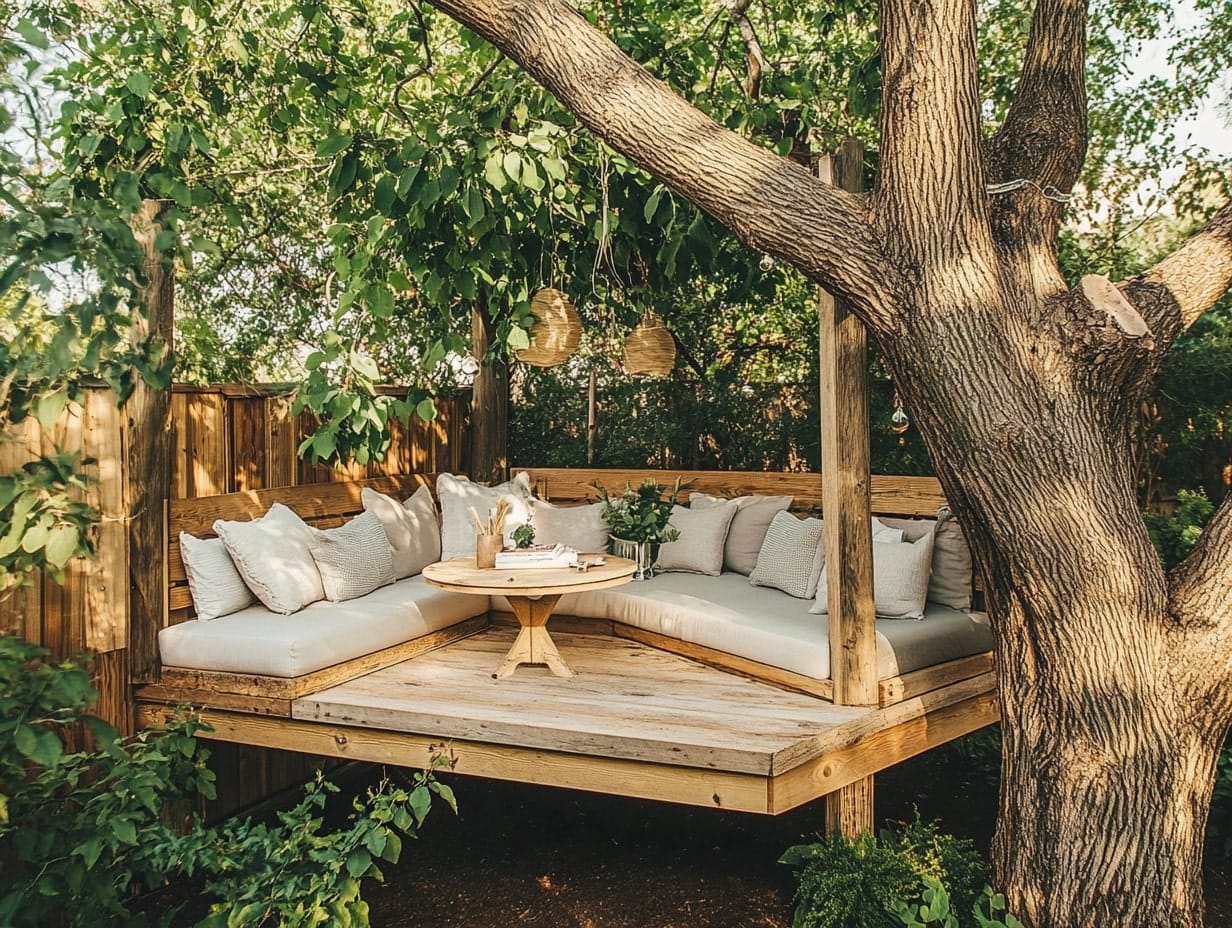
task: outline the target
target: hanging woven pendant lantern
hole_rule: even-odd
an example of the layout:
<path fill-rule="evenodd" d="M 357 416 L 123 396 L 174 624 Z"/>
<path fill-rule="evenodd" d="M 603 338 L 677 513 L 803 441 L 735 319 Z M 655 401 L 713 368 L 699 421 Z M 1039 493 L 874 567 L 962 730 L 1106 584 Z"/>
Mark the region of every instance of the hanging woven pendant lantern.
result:
<path fill-rule="evenodd" d="M 660 316 L 652 310 L 647 310 L 638 324 L 630 333 L 625 341 L 622 366 L 627 373 L 661 377 L 669 377 L 673 368 L 676 354 L 675 342 Z"/>
<path fill-rule="evenodd" d="M 579 315 L 565 293 L 551 288 L 546 288 L 537 292 L 531 302 L 531 311 L 536 320 L 530 331 L 530 347 L 517 352 L 518 359 L 526 364 L 542 367 L 549 367 L 560 364 L 575 351 L 580 341 L 582 327 Z"/>

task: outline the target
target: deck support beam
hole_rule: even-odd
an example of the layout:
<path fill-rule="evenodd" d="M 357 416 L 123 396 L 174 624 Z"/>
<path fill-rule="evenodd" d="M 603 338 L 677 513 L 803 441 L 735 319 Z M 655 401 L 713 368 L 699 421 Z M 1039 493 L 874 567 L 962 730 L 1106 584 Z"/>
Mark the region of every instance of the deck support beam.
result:
<path fill-rule="evenodd" d="M 876 705 L 878 701 L 871 536 L 871 494 L 867 336 L 864 326 L 844 305 L 825 290 L 818 289 L 822 488 L 829 604 L 829 641 L 834 703 L 848 705 Z M 826 796 L 826 826 L 850 836 L 873 829 L 873 779 L 870 775 Z M 862 190 L 863 149 L 859 142 L 850 139 L 841 146 L 838 157 L 824 156 L 818 166 L 821 178 L 854 193 Z"/>

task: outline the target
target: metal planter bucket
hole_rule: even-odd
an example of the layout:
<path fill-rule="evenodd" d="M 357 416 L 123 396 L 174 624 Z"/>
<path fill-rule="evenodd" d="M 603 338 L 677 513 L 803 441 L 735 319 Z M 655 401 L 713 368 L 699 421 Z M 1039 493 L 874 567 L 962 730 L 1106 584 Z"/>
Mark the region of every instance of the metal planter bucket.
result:
<path fill-rule="evenodd" d="M 640 542 L 622 539 L 610 535 L 610 551 L 614 556 L 626 558 L 633 561 L 637 566 L 632 580 L 648 580 L 654 576 L 654 569 L 653 565 L 656 558 L 658 545 L 648 542 Z"/>

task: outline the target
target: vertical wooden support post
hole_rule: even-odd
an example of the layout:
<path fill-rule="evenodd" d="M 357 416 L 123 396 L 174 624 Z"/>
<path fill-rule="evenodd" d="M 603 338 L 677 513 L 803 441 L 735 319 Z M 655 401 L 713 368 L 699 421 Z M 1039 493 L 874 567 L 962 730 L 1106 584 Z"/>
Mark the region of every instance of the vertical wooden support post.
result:
<path fill-rule="evenodd" d="M 588 392 L 588 408 L 586 440 L 587 444 L 587 451 L 586 458 L 588 467 L 594 467 L 595 461 L 597 438 L 597 378 L 596 371 L 592 368 L 589 373 Z"/>
<path fill-rule="evenodd" d="M 484 482 L 498 482 L 506 478 L 507 464 L 508 370 L 505 361 L 488 356 L 491 343 L 490 319 L 485 307 L 477 302 L 472 308 L 472 353 L 481 365 L 473 383 L 471 410 L 470 473 L 474 479 Z"/>
<path fill-rule="evenodd" d="M 826 558 L 829 601 L 829 641 L 834 700 L 837 705 L 875 705 L 878 697 L 876 659 L 870 516 L 871 500 L 867 339 L 863 324 L 829 293 L 819 289 L 821 451 Z M 852 836 L 873 826 L 873 780 L 871 776 L 826 796 L 826 827 Z M 821 178 L 856 193 L 862 189 L 863 148 L 856 140 L 845 141 L 836 160 L 825 156 L 818 168 Z"/>
<path fill-rule="evenodd" d="M 129 596 L 131 673 L 133 682 L 155 682 L 158 672 L 157 635 L 164 621 L 166 578 L 165 508 L 170 495 L 172 462 L 171 388 L 153 389 L 138 377 L 135 389 L 124 409 L 127 419 L 127 443 L 125 477 L 125 506 L 129 524 Z M 172 347 L 174 320 L 174 274 L 157 242 L 167 202 L 146 200 L 134 220 L 134 233 L 143 250 L 146 281 L 138 297 L 143 318 L 136 320 L 132 334 L 135 342 L 151 338 Z"/>

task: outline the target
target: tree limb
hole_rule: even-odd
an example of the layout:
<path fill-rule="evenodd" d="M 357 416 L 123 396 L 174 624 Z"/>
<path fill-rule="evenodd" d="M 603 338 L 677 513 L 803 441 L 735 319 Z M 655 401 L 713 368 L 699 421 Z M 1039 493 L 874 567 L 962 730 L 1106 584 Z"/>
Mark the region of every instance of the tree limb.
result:
<path fill-rule="evenodd" d="M 865 199 L 822 183 L 798 166 L 719 126 L 645 71 L 563 0 L 433 0 L 434 6 L 486 38 L 559 98 L 592 132 L 731 229 L 748 247 L 782 258 L 853 306 L 868 324 L 887 332 L 897 330 L 901 278 L 888 265 L 871 223 Z"/>
<path fill-rule="evenodd" d="M 1023 179 L 1034 183 L 996 201 L 994 212 L 999 241 L 1006 245 L 1045 244 L 1052 248 L 1061 222 L 1063 205 L 1042 195 L 1051 187 L 1067 194 L 1080 174 L 1087 147 L 1087 97 L 1085 83 L 1086 48 L 1086 0 L 1038 0 L 1034 11 L 1021 74 L 1006 120 L 989 145 L 988 182 L 994 184 Z"/>
<path fill-rule="evenodd" d="M 748 72 L 747 95 L 750 99 L 756 99 L 759 95 L 762 76 L 768 64 L 758 37 L 748 15 L 748 8 L 753 0 L 726 0 L 730 14 L 737 24 L 738 29 L 746 48 L 746 56 Z"/>
<path fill-rule="evenodd" d="M 973 250 L 988 255 L 985 190 L 976 55 L 976 5 L 974 0 L 938 0 L 926 4 L 910 0 L 883 0 L 879 7 L 883 79 L 881 130 L 881 168 L 878 180 L 878 213 L 884 217 L 884 234 L 900 246 L 897 262 L 920 267 L 952 267 Z"/>
<path fill-rule="evenodd" d="M 1143 273 L 1126 281 L 1124 285 L 1128 298 L 1139 309 L 1150 327 L 1167 339 L 1159 344 L 1165 350 L 1179 332 L 1190 326 L 1232 287 L 1232 202 L 1228 202 L 1202 230 L 1189 238 L 1174 252 Z"/>
<path fill-rule="evenodd" d="M 1209 662 L 1197 661 L 1208 683 L 1225 683 L 1232 675 L 1232 494 L 1229 494 L 1209 521 L 1193 551 L 1169 575 L 1173 618 L 1190 641 L 1186 647 L 1173 649 L 1182 662 L 1176 671 L 1183 674 L 1191 670 L 1195 654 L 1209 655 L 1219 660 L 1223 673 L 1217 681 L 1211 676 Z"/>

